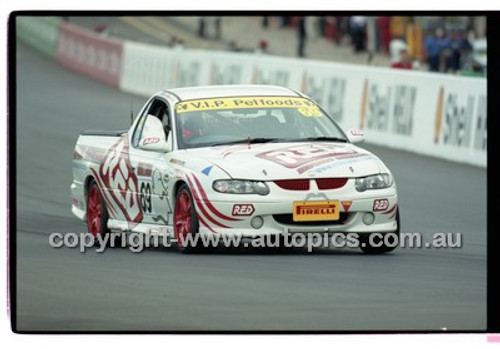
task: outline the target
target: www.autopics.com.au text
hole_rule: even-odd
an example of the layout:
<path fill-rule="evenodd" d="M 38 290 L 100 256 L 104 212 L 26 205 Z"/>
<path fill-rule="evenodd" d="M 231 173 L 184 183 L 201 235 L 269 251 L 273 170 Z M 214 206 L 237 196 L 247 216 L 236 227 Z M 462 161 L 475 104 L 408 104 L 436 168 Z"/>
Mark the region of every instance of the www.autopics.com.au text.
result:
<path fill-rule="evenodd" d="M 463 238 L 462 233 L 450 233 L 440 232 L 432 234 L 410 233 L 373 233 L 367 236 L 355 233 L 291 233 L 286 229 L 280 235 L 259 235 L 248 239 L 239 234 L 213 234 L 209 235 L 203 234 L 189 235 L 181 241 L 175 238 L 171 229 L 164 228 L 159 234 L 147 235 L 140 233 L 111 232 L 107 234 L 95 236 L 89 233 L 53 233 L 49 235 L 49 245 L 54 248 L 79 248 L 80 253 L 95 248 L 95 252 L 102 253 L 109 247 L 115 247 L 128 248 L 131 252 L 138 253 L 147 248 L 154 248 L 163 247 L 168 248 L 179 244 L 184 247 L 189 246 L 215 247 L 274 248 L 282 247 L 287 248 L 302 248 L 306 247 L 308 252 L 312 252 L 314 248 L 326 248 L 330 247 L 339 248 L 356 248 L 368 244 L 376 248 L 383 244 L 390 247 L 411 248 L 462 248 Z"/>

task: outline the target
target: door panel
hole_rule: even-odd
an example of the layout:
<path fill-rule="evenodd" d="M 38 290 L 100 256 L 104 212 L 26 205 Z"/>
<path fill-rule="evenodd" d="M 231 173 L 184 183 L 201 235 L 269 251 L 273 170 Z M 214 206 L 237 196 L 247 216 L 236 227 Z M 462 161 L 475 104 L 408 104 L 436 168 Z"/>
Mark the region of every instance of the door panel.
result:
<path fill-rule="evenodd" d="M 143 150 L 134 144 L 129 151 L 129 158 L 138 181 L 137 194 L 143 214 L 142 223 L 169 225 L 169 217 L 172 212 L 172 206 L 168 199 L 168 166 L 166 161 L 168 154 L 160 152 Z M 157 119 L 161 120 L 164 125 L 168 123 L 168 108 L 166 103 L 160 99 L 156 99 L 151 103 L 151 107 L 146 112 L 144 124 L 140 136 L 135 138 L 141 139 L 146 136 L 144 132 L 151 132 L 151 127 L 159 128 L 158 130 L 154 129 L 155 137 L 163 136 L 164 132 L 163 128 Z M 156 120 L 156 122 L 148 122 L 148 120 Z"/>

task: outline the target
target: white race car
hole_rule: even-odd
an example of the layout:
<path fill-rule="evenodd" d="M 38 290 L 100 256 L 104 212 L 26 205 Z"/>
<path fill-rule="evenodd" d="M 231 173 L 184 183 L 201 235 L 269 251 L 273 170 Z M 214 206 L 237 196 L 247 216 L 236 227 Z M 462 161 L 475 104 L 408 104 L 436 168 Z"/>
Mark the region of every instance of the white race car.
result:
<path fill-rule="evenodd" d="M 313 101 L 301 93 L 282 87 L 263 85 L 229 85 L 171 89 L 158 92 L 149 99 L 128 131 L 82 133 L 77 142 L 73 157 L 72 212 L 80 219 L 87 222 L 89 232 L 95 236 L 113 231 L 154 234 L 164 230 L 171 233 L 182 251 L 191 252 L 200 246 L 184 243 L 189 235 L 237 234 L 244 238 L 299 233 L 358 233 L 362 251 L 373 253 L 387 252 L 395 248 L 381 241 L 375 246 L 366 242 L 372 233 L 399 233 L 399 216 L 396 187 L 392 174 L 380 159 L 371 153 L 354 145 L 364 139 L 362 131 L 352 130 L 346 133 Z"/>

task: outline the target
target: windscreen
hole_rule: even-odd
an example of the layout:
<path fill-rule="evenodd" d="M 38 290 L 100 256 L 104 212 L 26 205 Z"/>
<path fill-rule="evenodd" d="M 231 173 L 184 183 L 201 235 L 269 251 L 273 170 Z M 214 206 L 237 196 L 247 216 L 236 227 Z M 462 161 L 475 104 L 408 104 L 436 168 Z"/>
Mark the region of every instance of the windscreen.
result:
<path fill-rule="evenodd" d="M 256 140 L 278 142 L 285 142 L 318 139 L 330 139 L 334 141 L 346 142 L 347 140 L 344 134 L 331 118 L 327 115 L 311 100 L 302 97 L 267 96 L 263 97 L 231 97 L 182 101 L 176 107 L 177 138 L 179 143 L 179 148 L 190 148 L 221 145 Z"/>

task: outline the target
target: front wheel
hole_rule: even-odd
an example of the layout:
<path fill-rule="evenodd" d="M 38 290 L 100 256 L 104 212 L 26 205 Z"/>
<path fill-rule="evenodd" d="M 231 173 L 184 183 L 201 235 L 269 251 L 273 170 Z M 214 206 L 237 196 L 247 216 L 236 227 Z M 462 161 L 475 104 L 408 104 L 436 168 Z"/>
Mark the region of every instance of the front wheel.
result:
<path fill-rule="evenodd" d="M 189 253 L 198 252 L 201 248 L 199 243 L 197 244 L 198 233 L 199 229 L 199 224 L 194 203 L 193 198 L 187 185 L 183 184 L 179 189 L 177 193 L 174 209 L 174 231 L 177 249 L 183 253 Z"/>
<path fill-rule="evenodd" d="M 360 237 L 360 246 L 361 250 L 367 254 L 381 254 L 390 252 L 394 250 L 398 246 L 400 235 L 400 220 L 399 209 L 396 214 L 396 218 L 397 230 L 392 234 L 396 234 L 387 238 L 381 238 L 383 239 L 373 237 L 372 239 L 374 244 L 370 244 L 370 235 Z"/>

